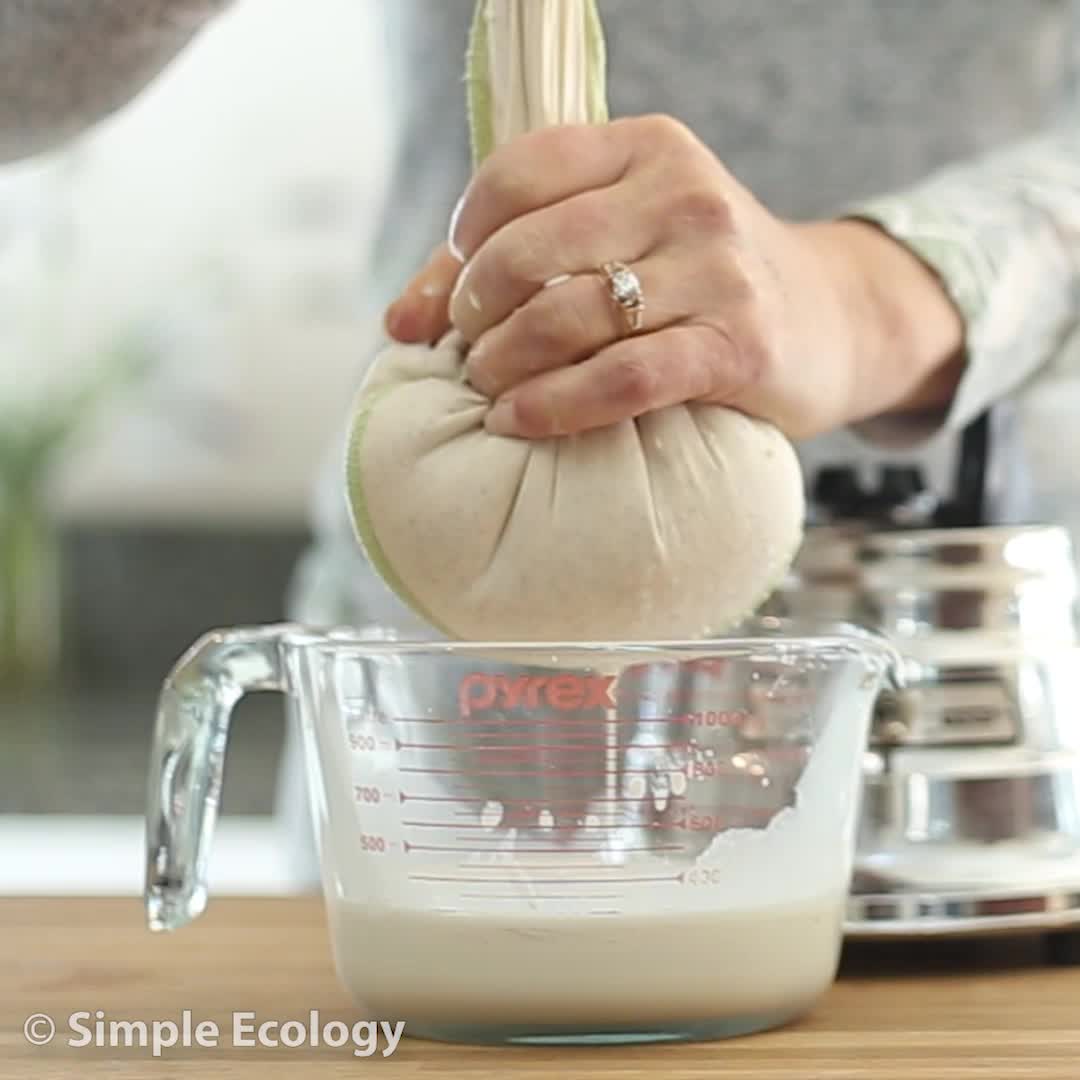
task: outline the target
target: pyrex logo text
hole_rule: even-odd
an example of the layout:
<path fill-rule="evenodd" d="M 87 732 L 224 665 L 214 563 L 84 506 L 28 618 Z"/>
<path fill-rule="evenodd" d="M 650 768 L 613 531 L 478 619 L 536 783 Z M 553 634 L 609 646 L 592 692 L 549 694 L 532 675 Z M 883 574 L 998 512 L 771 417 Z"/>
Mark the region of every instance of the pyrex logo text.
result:
<path fill-rule="evenodd" d="M 469 717 L 475 710 L 547 707 L 556 711 L 565 711 L 596 708 L 613 709 L 615 705 L 610 692 L 615 677 L 590 675 L 564 674 L 549 676 L 531 676 L 525 675 L 514 677 L 484 673 L 472 673 L 464 678 L 459 685 L 458 700 L 461 717 Z"/>

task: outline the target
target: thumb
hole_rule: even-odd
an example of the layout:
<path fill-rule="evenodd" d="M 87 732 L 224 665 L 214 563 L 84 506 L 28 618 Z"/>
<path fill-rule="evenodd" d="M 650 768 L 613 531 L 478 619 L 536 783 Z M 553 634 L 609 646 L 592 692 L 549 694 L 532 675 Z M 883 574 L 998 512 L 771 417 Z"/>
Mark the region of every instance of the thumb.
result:
<path fill-rule="evenodd" d="M 450 329 L 449 300 L 462 265 L 445 244 L 436 249 L 423 268 L 409 283 L 400 297 L 388 308 L 385 318 L 386 328 L 391 337 L 403 343 L 417 343 L 433 341 L 441 337 Z"/>

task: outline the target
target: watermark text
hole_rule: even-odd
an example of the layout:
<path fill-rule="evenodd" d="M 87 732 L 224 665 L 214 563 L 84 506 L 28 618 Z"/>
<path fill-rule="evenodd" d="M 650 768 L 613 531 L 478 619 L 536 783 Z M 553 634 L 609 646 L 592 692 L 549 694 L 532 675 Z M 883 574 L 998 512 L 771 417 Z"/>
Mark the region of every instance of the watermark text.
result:
<path fill-rule="evenodd" d="M 117 1017 L 100 1010 L 77 1011 L 59 1018 L 40 1012 L 27 1016 L 23 1026 L 25 1040 L 36 1047 L 59 1043 L 71 1048 L 143 1049 L 158 1058 L 170 1049 L 246 1049 L 349 1048 L 355 1057 L 390 1056 L 395 1052 L 404 1032 L 405 1021 L 362 1020 L 350 1023 L 339 1019 L 323 1020 L 317 1010 L 312 1010 L 302 1019 L 267 1018 L 252 1011 L 232 1012 L 225 1023 L 211 1019 L 197 1019 L 189 1009 L 174 1018 L 148 1020 Z"/>

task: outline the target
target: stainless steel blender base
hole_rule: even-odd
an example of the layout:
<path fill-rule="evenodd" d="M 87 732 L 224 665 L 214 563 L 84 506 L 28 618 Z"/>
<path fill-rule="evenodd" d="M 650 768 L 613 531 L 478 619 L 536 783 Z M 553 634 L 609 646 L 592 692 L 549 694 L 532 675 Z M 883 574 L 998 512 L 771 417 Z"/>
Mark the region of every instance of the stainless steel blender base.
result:
<path fill-rule="evenodd" d="M 1079 880 L 1074 887 L 1056 887 L 1018 892 L 988 891 L 892 894 L 888 893 L 853 895 L 848 903 L 844 935 L 850 940 L 878 940 L 1015 933 L 1044 933 L 1080 927 L 1080 884 Z"/>
<path fill-rule="evenodd" d="M 854 875 L 847 906 L 846 933 L 850 939 L 908 938 L 1080 930 L 1080 738 L 1075 734 L 1080 710 L 1080 650 L 1073 643 L 971 656 L 949 655 L 940 639 L 929 643 L 941 651 L 935 667 L 926 663 L 926 642 L 920 642 L 921 680 L 905 692 L 907 711 L 883 695 L 876 716 L 875 743 L 864 759 L 864 789 Z M 885 737 L 894 723 L 900 723 L 897 741 L 890 745 Z"/>

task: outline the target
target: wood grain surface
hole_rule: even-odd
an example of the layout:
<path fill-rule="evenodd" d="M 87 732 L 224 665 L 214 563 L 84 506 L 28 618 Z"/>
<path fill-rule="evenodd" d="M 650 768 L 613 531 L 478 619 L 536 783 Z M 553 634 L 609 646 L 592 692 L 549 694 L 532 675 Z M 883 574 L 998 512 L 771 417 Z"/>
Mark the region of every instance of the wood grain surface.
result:
<path fill-rule="evenodd" d="M 145 929 L 140 903 L 129 900 L 0 899 L 0 1078 L 24 1078 L 248 1077 L 263 1080 L 375 1076 L 391 1078 L 484 1077 L 686 1080 L 733 1077 L 754 1080 L 804 1080 L 862 1078 L 877 1080 L 1027 1080 L 1080 1080 L 1080 968 L 1047 966 L 1037 938 L 849 946 L 839 981 L 811 1015 L 782 1030 L 723 1042 L 588 1048 L 472 1047 L 404 1039 L 391 1057 L 354 1058 L 348 1048 L 240 1049 L 230 1045 L 231 1014 L 254 1011 L 260 1019 L 305 1020 L 315 1008 L 321 1021 L 361 1019 L 338 984 L 331 963 L 322 903 L 312 899 L 215 900 L 201 920 L 176 935 L 152 935 Z M 143 1048 L 68 1048 L 66 1020 L 72 1012 L 101 1010 L 109 1019 L 177 1019 L 184 1009 L 221 1025 L 223 1048 L 173 1048 L 156 1060 Z M 63 1033 L 48 1048 L 31 1047 L 23 1036 L 23 1022 L 33 1013 L 52 1014 Z"/>

